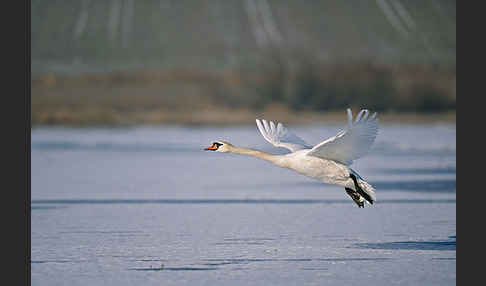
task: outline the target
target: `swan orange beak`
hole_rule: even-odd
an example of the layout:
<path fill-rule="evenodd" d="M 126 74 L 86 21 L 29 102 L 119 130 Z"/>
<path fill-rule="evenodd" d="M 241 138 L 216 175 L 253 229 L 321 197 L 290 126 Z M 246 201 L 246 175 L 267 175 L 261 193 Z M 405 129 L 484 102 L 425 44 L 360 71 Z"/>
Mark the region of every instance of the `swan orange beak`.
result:
<path fill-rule="evenodd" d="M 212 151 L 217 150 L 217 146 L 215 145 L 213 145 L 211 146 L 203 149 L 206 150 L 211 150 Z"/>

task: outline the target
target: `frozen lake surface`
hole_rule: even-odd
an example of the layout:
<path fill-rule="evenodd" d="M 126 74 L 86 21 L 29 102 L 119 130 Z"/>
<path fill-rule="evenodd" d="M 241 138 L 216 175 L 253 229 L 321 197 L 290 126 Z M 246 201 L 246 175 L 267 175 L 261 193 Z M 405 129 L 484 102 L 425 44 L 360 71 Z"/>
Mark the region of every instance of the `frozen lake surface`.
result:
<path fill-rule="evenodd" d="M 379 134 L 370 154 L 356 161 L 351 167 L 376 187 L 377 204 L 359 209 L 341 187 L 324 184 L 258 159 L 237 155 L 202 151 L 215 140 L 226 140 L 236 145 L 254 148 L 273 153 L 286 153 L 285 149 L 275 148 L 263 140 L 255 126 L 216 128 L 160 127 L 114 128 L 36 128 L 32 129 L 31 170 L 31 260 L 32 285 L 347 285 L 456 285 L 456 126 L 444 124 L 428 125 L 381 125 Z M 309 143 L 315 144 L 337 133 L 341 126 L 288 127 Z"/>

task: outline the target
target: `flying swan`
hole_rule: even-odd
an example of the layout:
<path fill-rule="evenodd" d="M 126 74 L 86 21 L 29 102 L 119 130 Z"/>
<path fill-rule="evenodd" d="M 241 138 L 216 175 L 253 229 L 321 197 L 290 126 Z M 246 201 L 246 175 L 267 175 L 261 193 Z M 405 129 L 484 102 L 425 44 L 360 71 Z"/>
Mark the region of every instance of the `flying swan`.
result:
<path fill-rule="evenodd" d="M 299 137 L 292 133 L 280 123 L 276 124 L 270 121 L 256 119 L 256 123 L 260 132 L 266 140 L 276 147 L 283 147 L 289 149 L 291 153 L 280 155 L 271 154 L 253 149 L 238 147 L 224 141 L 217 141 L 204 150 L 233 153 L 253 156 L 266 160 L 278 166 L 293 170 L 308 177 L 316 179 L 325 183 L 343 186 L 346 192 L 359 207 L 364 207 L 364 202 L 371 204 L 377 200 L 373 187 L 349 167 L 353 161 L 363 156 L 368 152 L 378 133 L 378 122 L 376 118 L 376 112 L 369 118 L 369 111 L 365 109 L 361 110 L 353 121 L 351 109 L 347 108 L 348 123 L 346 127 L 336 135 L 312 147 Z"/>

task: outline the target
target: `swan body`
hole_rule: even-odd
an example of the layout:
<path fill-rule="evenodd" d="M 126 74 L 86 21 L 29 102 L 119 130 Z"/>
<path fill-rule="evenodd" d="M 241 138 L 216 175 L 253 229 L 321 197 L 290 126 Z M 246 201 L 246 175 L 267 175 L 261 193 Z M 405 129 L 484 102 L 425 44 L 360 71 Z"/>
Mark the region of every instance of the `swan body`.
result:
<path fill-rule="evenodd" d="M 312 147 L 303 140 L 289 131 L 280 123 L 268 122 L 264 120 L 256 120 L 257 126 L 263 137 L 272 145 L 289 149 L 290 153 L 282 155 L 271 154 L 257 150 L 235 146 L 225 141 L 214 142 L 212 146 L 205 148 L 207 150 L 247 155 L 266 160 L 280 167 L 288 168 L 308 177 L 316 179 L 325 183 L 343 186 L 348 194 L 359 207 L 364 207 L 364 202 L 372 204 L 376 199 L 374 188 L 349 167 L 353 161 L 365 155 L 369 150 L 377 135 L 378 127 L 376 113 L 369 117 L 369 111 L 365 109 L 358 114 L 353 122 L 351 110 L 347 108 L 348 120 L 348 125 L 336 135 Z"/>

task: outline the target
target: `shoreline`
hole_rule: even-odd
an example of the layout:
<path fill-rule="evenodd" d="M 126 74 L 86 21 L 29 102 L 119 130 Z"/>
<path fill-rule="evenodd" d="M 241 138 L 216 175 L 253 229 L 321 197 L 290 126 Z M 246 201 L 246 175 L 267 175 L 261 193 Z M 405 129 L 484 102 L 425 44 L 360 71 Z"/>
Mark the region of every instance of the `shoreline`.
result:
<path fill-rule="evenodd" d="M 288 125 L 331 124 L 344 124 L 347 119 L 345 110 L 341 111 L 319 112 L 300 112 L 278 109 L 272 109 L 260 111 L 241 109 L 226 109 L 222 108 L 217 110 L 199 110 L 177 111 L 157 110 L 142 112 L 129 112 L 125 114 L 119 114 L 105 110 L 91 111 L 90 116 L 86 116 L 86 112 L 72 112 L 65 110 L 60 110 L 31 121 L 32 128 L 41 127 L 124 127 L 151 125 L 156 126 L 174 125 L 187 126 L 214 126 L 218 127 L 251 125 L 259 118 L 281 122 Z M 430 113 L 390 112 L 377 113 L 381 124 L 456 124 L 456 111 L 448 111 L 450 112 Z M 360 110 L 352 108 L 354 116 Z"/>

